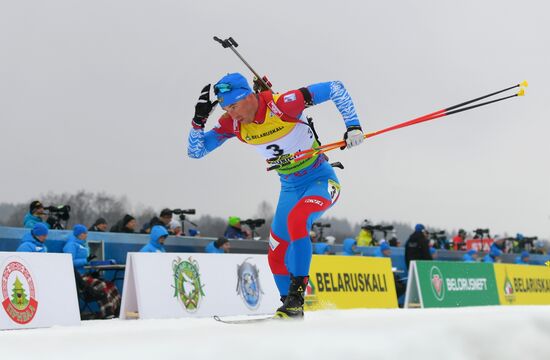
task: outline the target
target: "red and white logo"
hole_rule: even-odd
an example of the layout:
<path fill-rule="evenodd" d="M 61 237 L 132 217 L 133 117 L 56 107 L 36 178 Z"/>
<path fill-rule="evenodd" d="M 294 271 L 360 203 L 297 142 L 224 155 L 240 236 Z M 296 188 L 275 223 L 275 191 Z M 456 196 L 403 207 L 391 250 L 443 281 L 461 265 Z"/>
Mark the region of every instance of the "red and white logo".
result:
<path fill-rule="evenodd" d="M 2 279 L 1 287 L 2 291 L 2 307 L 10 318 L 15 322 L 19 324 L 26 324 L 32 321 L 36 313 L 38 305 L 36 298 L 36 291 L 33 279 L 31 273 L 23 263 L 21 259 L 17 259 L 11 258 L 0 268 Z"/>

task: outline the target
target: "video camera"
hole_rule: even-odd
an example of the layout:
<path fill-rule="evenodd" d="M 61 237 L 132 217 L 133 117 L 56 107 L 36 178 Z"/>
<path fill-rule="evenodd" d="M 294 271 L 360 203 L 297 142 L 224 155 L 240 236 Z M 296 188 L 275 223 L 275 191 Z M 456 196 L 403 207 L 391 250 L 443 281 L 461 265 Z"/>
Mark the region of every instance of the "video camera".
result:
<path fill-rule="evenodd" d="M 376 231 L 378 231 L 386 233 L 386 232 L 394 230 L 394 226 L 390 225 L 381 225 L 383 224 L 374 225 L 366 224 L 368 225 L 363 225 L 362 228 L 371 232 Z"/>
<path fill-rule="evenodd" d="M 181 209 L 177 208 L 172 210 L 173 214 L 178 215 L 185 214 L 192 215 L 196 214 L 196 209 Z"/>
<path fill-rule="evenodd" d="M 474 230 L 475 235 L 482 238 L 485 237 L 490 237 L 490 230 L 488 229 L 483 229 L 479 228 Z M 487 236 L 484 236 L 485 235 Z"/>
<path fill-rule="evenodd" d="M 265 223 L 266 222 L 265 219 L 257 218 L 259 219 L 250 219 L 242 220 L 241 223 L 242 224 L 249 226 L 252 229 L 263 226 Z"/>
<path fill-rule="evenodd" d="M 536 236 L 532 237 L 522 237 L 524 238 L 519 241 L 519 247 L 522 249 L 527 249 L 527 245 L 531 246 L 530 247 L 530 249 L 534 248 L 534 242 L 539 238 Z"/>
<path fill-rule="evenodd" d="M 439 231 L 429 232 L 429 239 L 438 240 L 442 240 L 446 239 L 446 232 L 443 230 Z"/>
<path fill-rule="evenodd" d="M 311 224 L 315 227 L 324 228 L 330 228 L 331 226 L 331 224 L 327 223 L 316 222 L 316 223 Z"/>
<path fill-rule="evenodd" d="M 43 208 L 48 216 L 47 222 L 50 224 L 51 229 L 65 229 L 61 224 L 61 220 L 66 222 L 69 220 L 71 207 L 68 205 L 60 205 L 58 206 L 48 206 Z"/>

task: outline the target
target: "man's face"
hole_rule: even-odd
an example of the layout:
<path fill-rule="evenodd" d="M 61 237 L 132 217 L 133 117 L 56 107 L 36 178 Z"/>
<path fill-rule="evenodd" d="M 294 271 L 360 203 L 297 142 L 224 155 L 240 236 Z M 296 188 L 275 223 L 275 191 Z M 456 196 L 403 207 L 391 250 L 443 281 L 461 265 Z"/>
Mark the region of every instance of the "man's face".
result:
<path fill-rule="evenodd" d="M 233 119 L 243 124 L 249 124 L 253 122 L 255 116 L 258 109 L 258 101 L 255 94 L 251 94 L 243 99 L 231 105 L 227 106 L 223 108 Z"/>
<path fill-rule="evenodd" d="M 134 219 L 130 221 L 129 221 L 126 226 L 128 229 L 135 230 L 137 223 L 135 219 Z"/>
<path fill-rule="evenodd" d="M 171 213 L 170 215 L 166 215 L 160 216 L 160 220 L 166 225 L 167 225 L 171 222 L 172 218 L 172 217 Z"/>
<path fill-rule="evenodd" d="M 223 249 L 225 253 L 228 253 L 230 249 L 230 244 L 231 243 L 227 242 L 222 245 L 222 249 Z"/>
<path fill-rule="evenodd" d="M 36 236 L 37 239 L 42 243 L 44 243 L 47 237 L 47 235 L 42 235 L 40 236 Z"/>
<path fill-rule="evenodd" d="M 77 238 L 84 241 L 87 239 L 88 233 L 83 233 L 79 235 L 78 236 Z"/>
<path fill-rule="evenodd" d="M 386 249 L 388 250 L 385 250 L 382 252 L 385 257 L 390 257 L 391 255 L 391 249 Z"/>
<path fill-rule="evenodd" d="M 159 239 L 159 243 L 162 245 L 164 245 L 165 239 L 166 241 L 167 236 L 161 236 Z"/>
<path fill-rule="evenodd" d="M 44 221 L 47 217 L 47 215 L 46 215 L 43 207 L 38 207 L 40 208 L 35 209 L 33 213 L 33 216 L 39 217 L 43 219 Z"/>
<path fill-rule="evenodd" d="M 103 231 L 103 232 L 107 230 L 107 224 L 101 224 L 97 225 L 97 228 L 102 231 Z"/>

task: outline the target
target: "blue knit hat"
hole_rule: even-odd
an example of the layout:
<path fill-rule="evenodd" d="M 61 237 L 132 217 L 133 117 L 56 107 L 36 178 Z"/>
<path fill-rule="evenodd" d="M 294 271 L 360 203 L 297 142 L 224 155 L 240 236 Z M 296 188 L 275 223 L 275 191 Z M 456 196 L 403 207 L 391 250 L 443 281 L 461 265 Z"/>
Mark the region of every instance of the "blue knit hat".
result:
<path fill-rule="evenodd" d="M 48 234 L 48 228 L 42 223 L 36 223 L 31 231 L 31 234 L 35 236 L 44 236 Z"/>
<path fill-rule="evenodd" d="M 380 251 L 391 250 L 391 248 L 389 244 L 385 241 L 380 244 Z"/>
<path fill-rule="evenodd" d="M 73 227 L 73 233 L 75 237 L 77 237 L 82 234 L 88 232 L 87 228 L 84 225 L 78 224 Z"/>
<path fill-rule="evenodd" d="M 530 256 L 529 252 L 524 250 L 525 251 L 522 251 L 520 258 L 521 256 L 521 260 L 522 259 L 530 257 Z"/>
<path fill-rule="evenodd" d="M 415 232 L 420 232 L 424 230 L 425 228 L 423 224 L 416 224 L 415 227 Z"/>
<path fill-rule="evenodd" d="M 219 105 L 223 108 L 233 104 L 243 99 L 250 94 L 252 94 L 252 90 L 249 85 L 245 77 L 239 73 L 232 73 L 228 74 L 218 81 L 214 86 L 214 91 L 216 95 L 219 102 Z"/>

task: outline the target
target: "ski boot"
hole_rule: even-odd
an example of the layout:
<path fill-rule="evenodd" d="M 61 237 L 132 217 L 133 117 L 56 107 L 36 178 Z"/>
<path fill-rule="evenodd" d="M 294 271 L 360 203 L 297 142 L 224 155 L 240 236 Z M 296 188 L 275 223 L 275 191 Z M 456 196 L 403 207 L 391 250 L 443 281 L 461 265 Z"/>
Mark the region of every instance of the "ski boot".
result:
<path fill-rule="evenodd" d="M 273 318 L 280 319 L 303 319 L 304 315 L 303 307 L 304 303 L 304 294 L 309 278 L 308 276 L 299 276 L 295 277 L 291 275 L 291 282 L 289 288 L 289 292 L 284 301 L 282 306 L 278 308 Z M 283 300 L 283 297 L 280 299 Z"/>

